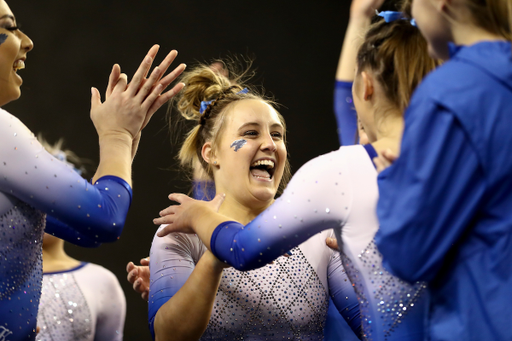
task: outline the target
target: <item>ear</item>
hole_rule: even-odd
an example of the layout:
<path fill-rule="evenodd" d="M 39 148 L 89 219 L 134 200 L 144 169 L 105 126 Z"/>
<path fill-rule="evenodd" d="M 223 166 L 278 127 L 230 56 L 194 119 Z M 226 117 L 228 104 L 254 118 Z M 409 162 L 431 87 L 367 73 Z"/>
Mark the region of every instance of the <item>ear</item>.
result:
<path fill-rule="evenodd" d="M 203 146 L 201 152 L 201 154 L 203 158 L 208 164 L 213 165 L 214 160 L 213 159 L 215 156 L 213 152 L 211 142 L 205 142 Z"/>
<path fill-rule="evenodd" d="M 442 13 L 447 11 L 448 8 L 452 5 L 452 1 L 450 0 L 432 0 L 431 2 L 432 4 L 438 12 Z"/>
<path fill-rule="evenodd" d="M 372 76 L 365 71 L 361 72 L 363 91 L 363 99 L 366 101 L 370 100 L 374 92 L 373 81 L 373 80 Z"/>

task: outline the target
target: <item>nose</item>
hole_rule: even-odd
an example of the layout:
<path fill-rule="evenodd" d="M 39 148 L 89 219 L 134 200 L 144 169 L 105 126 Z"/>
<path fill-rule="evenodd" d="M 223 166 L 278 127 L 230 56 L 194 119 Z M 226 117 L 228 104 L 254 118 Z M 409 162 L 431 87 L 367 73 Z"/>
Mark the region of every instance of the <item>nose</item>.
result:
<path fill-rule="evenodd" d="M 33 41 L 24 33 L 20 31 L 21 47 L 23 49 L 27 52 L 31 51 L 33 49 L 34 45 Z"/>
<path fill-rule="evenodd" d="M 273 152 L 275 152 L 277 149 L 275 142 L 273 138 L 270 134 L 265 134 L 264 140 L 262 142 L 261 146 L 261 150 L 265 151 L 267 150 Z"/>

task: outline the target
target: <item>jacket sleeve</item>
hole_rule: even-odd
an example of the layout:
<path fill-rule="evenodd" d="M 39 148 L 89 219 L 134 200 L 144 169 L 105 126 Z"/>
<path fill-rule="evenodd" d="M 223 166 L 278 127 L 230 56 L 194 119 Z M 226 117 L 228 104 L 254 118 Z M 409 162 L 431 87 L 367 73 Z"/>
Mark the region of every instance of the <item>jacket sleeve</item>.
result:
<path fill-rule="evenodd" d="M 378 182 L 380 197 L 377 209 L 380 227 L 376 235 L 376 243 L 383 256 L 383 264 L 393 274 L 409 282 L 433 280 L 447 254 L 471 225 L 471 220 L 477 213 L 484 191 L 484 174 L 475 151 L 465 131 L 452 113 L 437 104 L 425 99 L 412 102 L 406 114 L 405 128 L 402 143 L 401 155 L 395 163 L 379 175 Z"/>

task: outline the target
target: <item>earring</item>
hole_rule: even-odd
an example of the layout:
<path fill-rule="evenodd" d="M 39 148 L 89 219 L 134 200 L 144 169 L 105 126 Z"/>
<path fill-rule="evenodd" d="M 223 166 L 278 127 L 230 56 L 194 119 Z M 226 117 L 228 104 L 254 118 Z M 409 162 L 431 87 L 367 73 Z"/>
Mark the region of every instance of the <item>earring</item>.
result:
<path fill-rule="evenodd" d="M 213 164 L 216 165 L 217 165 L 217 161 L 214 161 Z"/>

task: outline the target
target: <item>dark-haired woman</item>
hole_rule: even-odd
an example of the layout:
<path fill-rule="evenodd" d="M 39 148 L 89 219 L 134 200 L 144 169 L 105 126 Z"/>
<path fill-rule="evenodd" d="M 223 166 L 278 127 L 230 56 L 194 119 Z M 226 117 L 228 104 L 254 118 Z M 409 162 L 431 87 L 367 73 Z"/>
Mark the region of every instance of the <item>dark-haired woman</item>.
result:
<path fill-rule="evenodd" d="M 121 75 L 119 67 L 115 66 L 111 75 L 107 100 L 102 104 L 98 90 L 92 88 L 91 117 L 99 136 L 100 152 L 100 164 L 93 178 L 93 184 L 88 183 L 65 164 L 57 160 L 45 150 L 26 126 L 18 119 L 6 111 L 0 110 L 0 217 L 0 340 L 33 340 L 36 333 L 36 320 L 41 290 L 42 267 L 41 262 L 42 237 L 45 226 L 45 215 L 49 214 L 56 220 L 52 232 L 59 235 L 93 245 L 97 242 L 115 241 L 121 232 L 131 200 L 131 164 L 141 130 L 156 110 L 183 85 L 161 95 L 163 90 L 183 69 L 182 65 L 170 76 L 161 79 L 162 74 L 175 56 L 175 52 L 168 56 L 159 69 L 145 81 L 145 76 L 157 51 L 156 46 L 150 52 L 128 86 L 126 75 Z M 15 17 L 4 0 L 0 0 L 0 107 L 20 97 L 22 80 L 17 71 L 24 68 L 28 52 L 32 51 L 33 43 L 16 25 Z"/>

